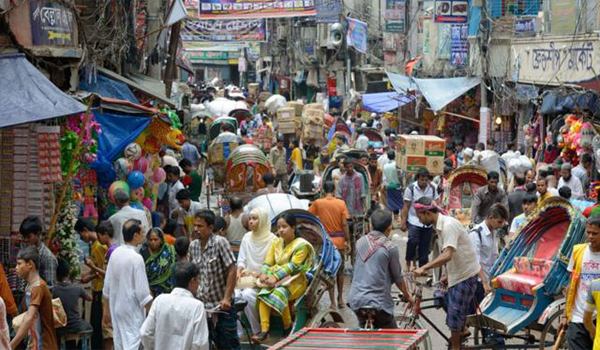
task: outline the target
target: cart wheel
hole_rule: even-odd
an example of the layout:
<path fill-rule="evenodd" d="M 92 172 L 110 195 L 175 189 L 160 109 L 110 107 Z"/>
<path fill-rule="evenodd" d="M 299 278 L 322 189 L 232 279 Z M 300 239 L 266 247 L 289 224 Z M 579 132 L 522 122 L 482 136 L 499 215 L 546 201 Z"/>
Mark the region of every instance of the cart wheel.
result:
<path fill-rule="evenodd" d="M 319 328 L 341 328 L 341 326 L 344 322 L 342 315 L 338 312 L 332 309 L 327 309 L 321 311 L 314 316 L 308 323 L 308 327 Z"/>
<path fill-rule="evenodd" d="M 546 349 L 568 349 L 566 339 L 567 338 L 563 336 L 558 347 L 554 347 L 554 345 L 558 339 L 561 317 L 564 313 L 564 309 L 559 309 L 552 315 L 548 319 L 541 334 L 540 341 L 540 345 L 539 349 L 543 350 Z"/>
<path fill-rule="evenodd" d="M 416 329 L 418 330 L 427 329 L 429 328 L 423 326 L 419 319 L 413 317 L 407 316 L 396 316 L 395 318 L 398 329 Z M 428 331 L 422 341 L 419 345 L 417 349 L 422 350 L 433 350 L 431 338 L 430 331 L 429 329 Z"/>

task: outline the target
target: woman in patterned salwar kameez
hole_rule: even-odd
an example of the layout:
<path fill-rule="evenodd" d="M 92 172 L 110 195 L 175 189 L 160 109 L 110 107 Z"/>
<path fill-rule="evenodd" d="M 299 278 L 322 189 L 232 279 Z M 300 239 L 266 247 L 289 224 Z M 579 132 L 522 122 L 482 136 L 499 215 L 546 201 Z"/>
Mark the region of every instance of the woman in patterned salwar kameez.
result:
<path fill-rule="evenodd" d="M 267 338 L 270 326 L 270 314 L 272 309 L 281 315 L 285 331 L 289 330 L 292 322 L 290 313 L 289 302 L 298 299 L 306 290 L 308 283 L 306 274 L 313 265 L 315 254 L 312 245 L 300 236 L 296 226 L 296 218 L 290 214 L 284 214 L 277 222 L 278 238 L 274 240 L 266 256 L 259 279 L 261 283 L 267 286 L 258 293 L 258 304 L 261 327 L 261 332 L 253 338 L 257 341 L 262 341 Z"/>

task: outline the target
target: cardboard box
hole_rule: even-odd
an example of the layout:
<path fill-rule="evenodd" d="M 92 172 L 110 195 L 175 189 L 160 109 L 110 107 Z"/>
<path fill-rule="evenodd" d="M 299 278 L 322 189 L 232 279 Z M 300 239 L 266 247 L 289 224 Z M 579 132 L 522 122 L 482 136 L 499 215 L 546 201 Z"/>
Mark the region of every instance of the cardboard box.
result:
<path fill-rule="evenodd" d="M 290 102 L 286 102 L 286 107 L 293 108 L 295 109 L 295 114 L 298 118 L 299 117 L 302 115 L 302 110 L 303 112 L 304 105 L 302 102 L 294 101 L 288 101 Z"/>
<path fill-rule="evenodd" d="M 403 155 L 445 157 L 445 140 L 435 136 L 425 135 L 400 135 L 398 141 L 398 151 Z"/>
<path fill-rule="evenodd" d="M 442 174 L 443 174 L 444 166 L 444 158 L 443 156 L 441 157 L 426 157 L 427 159 L 427 168 L 431 174 L 435 175 Z"/>
<path fill-rule="evenodd" d="M 277 119 L 278 123 L 291 122 L 295 121 L 295 112 L 294 108 L 289 108 L 285 107 L 287 108 L 282 108 L 277 111 Z"/>

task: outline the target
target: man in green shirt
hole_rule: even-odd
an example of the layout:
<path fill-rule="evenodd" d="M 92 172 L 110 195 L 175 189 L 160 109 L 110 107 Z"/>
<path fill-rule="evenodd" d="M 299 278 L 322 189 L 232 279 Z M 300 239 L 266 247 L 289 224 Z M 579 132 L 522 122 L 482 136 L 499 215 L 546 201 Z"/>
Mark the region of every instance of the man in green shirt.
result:
<path fill-rule="evenodd" d="M 185 173 L 186 175 L 182 181 L 182 182 L 188 189 L 190 193 L 190 200 L 198 202 L 201 194 L 203 179 L 202 177 L 189 159 L 185 158 L 179 162 L 179 165 Z"/>

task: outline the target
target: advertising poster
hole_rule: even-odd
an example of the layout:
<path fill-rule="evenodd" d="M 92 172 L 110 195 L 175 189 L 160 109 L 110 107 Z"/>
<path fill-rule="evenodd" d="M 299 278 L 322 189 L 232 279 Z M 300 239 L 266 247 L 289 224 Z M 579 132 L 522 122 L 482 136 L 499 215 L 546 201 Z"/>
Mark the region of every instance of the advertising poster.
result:
<path fill-rule="evenodd" d="M 303 16 L 315 16 L 316 12 L 314 0 L 284 0 L 262 1 L 236 0 L 200 0 L 199 5 L 199 13 L 198 15 L 200 19 L 233 19 L 266 18 L 290 17 Z"/>
<path fill-rule="evenodd" d="M 362 53 L 367 53 L 367 23 L 348 17 L 347 43 L 348 46 L 352 46 L 358 51 Z"/>
<path fill-rule="evenodd" d="M 405 33 L 405 14 L 406 4 L 405 0 L 386 0 L 386 6 L 384 15 L 385 19 L 385 32 L 394 33 Z"/>
<path fill-rule="evenodd" d="M 435 23 L 466 23 L 468 18 L 468 1 L 464 0 L 436 0 L 434 8 L 435 16 Z"/>
<path fill-rule="evenodd" d="M 204 41 L 213 42 L 265 42 L 267 39 L 267 25 L 265 19 L 252 19 L 248 20 L 186 20 L 182 32 L 182 37 L 183 41 L 198 42 Z"/>
<path fill-rule="evenodd" d="M 75 41 L 75 26 L 73 13 L 69 9 L 54 1 L 45 0 L 32 0 L 30 3 L 30 15 L 32 42 L 35 45 L 75 46 L 78 44 Z"/>
<path fill-rule="evenodd" d="M 468 53 L 469 49 L 467 37 L 468 35 L 468 24 L 453 24 L 451 27 L 451 53 L 450 62 L 453 67 L 465 67 L 468 63 Z"/>
<path fill-rule="evenodd" d="M 342 7 L 341 0 L 315 0 L 316 10 L 316 23 L 334 23 L 339 22 Z"/>

